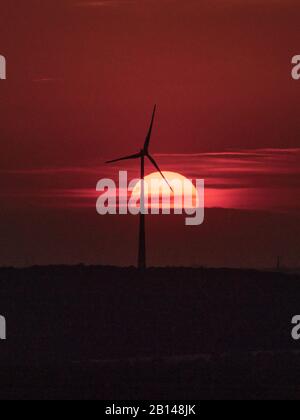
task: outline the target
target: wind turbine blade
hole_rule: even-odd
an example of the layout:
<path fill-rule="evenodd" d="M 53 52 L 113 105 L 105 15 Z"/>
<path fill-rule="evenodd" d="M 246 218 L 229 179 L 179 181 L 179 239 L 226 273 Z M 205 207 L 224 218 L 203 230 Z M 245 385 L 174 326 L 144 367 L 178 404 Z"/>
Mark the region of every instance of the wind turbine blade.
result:
<path fill-rule="evenodd" d="M 156 111 L 157 106 L 155 105 L 153 112 L 150 126 L 149 131 L 146 138 L 144 148 L 145 151 L 147 152 L 149 148 L 152 132 L 154 122 Z"/>
<path fill-rule="evenodd" d="M 127 160 L 137 159 L 141 157 L 141 153 L 137 153 L 139 154 L 136 154 L 120 158 L 112 160 L 105 162 L 108 164 L 114 163 Z"/>
<path fill-rule="evenodd" d="M 168 181 L 161 170 L 160 169 L 158 165 L 153 157 L 149 155 L 147 155 L 148 158 L 154 166 L 158 171 L 169 187 L 172 192 L 174 193 L 173 189 Z"/>

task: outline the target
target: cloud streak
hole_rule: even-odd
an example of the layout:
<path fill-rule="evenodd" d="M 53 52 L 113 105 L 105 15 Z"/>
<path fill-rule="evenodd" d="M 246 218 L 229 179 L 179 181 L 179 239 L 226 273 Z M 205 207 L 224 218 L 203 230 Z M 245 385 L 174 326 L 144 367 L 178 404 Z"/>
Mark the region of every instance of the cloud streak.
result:
<path fill-rule="evenodd" d="M 213 207 L 291 211 L 300 211 L 300 149 L 257 149 L 250 150 L 227 151 L 216 153 L 164 155 L 157 155 L 162 169 L 179 173 L 191 179 L 205 179 L 206 185 L 206 207 Z M 36 205 L 76 207 L 85 206 L 94 207 L 97 195 L 95 188 L 97 181 L 102 178 L 113 178 L 117 183 L 119 170 L 128 169 L 130 179 L 139 177 L 138 168 L 135 163 L 129 163 L 112 167 L 107 165 L 78 167 L 37 168 L 0 171 L 7 183 L 0 182 L 1 190 L 0 194 L 3 199 L 8 198 L 12 201 L 20 197 L 24 200 L 29 199 Z M 153 169 L 149 166 L 146 171 L 150 173 Z"/>

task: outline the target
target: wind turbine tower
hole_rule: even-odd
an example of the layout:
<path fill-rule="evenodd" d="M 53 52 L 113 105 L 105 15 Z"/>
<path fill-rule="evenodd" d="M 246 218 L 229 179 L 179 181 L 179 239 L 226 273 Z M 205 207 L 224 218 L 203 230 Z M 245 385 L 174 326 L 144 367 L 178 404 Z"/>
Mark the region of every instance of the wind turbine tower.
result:
<path fill-rule="evenodd" d="M 105 162 L 108 164 L 116 163 L 117 162 L 136 159 L 140 159 L 140 167 L 141 175 L 140 173 L 141 183 L 140 212 L 139 240 L 138 257 L 138 268 L 141 270 L 145 270 L 147 267 L 146 260 L 146 232 L 145 213 L 146 215 L 145 206 L 145 162 L 146 158 L 151 162 L 156 169 L 161 175 L 172 191 L 173 191 L 169 183 L 160 169 L 157 163 L 151 154 L 150 155 L 149 149 L 152 133 L 155 116 L 157 107 L 155 106 L 153 112 L 149 130 L 147 135 L 145 141 L 144 145 L 140 152 L 135 154 L 123 157 Z"/>

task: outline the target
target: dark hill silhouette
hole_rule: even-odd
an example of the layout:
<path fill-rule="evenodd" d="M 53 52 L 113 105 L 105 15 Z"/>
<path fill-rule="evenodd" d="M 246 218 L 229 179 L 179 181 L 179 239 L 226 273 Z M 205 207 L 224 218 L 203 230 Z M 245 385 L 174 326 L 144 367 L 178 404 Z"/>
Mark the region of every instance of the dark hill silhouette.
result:
<path fill-rule="evenodd" d="M 63 266 L 37 267 L 19 270 L 10 268 L 0 269 L 0 313 L 7 317 L 8 341 L 0 343 L 0 362 L 2 374 L 0 380 L 0 395 L 48 398 L 54 397 L 79 398 L 206 398 L 231 397 L 236 398 L 293 397 L 300 390 L 300 359 L 298 353 L 300 343 L 291 340 L 291 318 L 299 312 L 300 276 L 274 272 L 260 272 L 252 270 L 208 269 L 150 269 L 142 275 L 135 268 L 121 269 L 110 267 L 88 267 L 81 265 L 72 267 Z"/>

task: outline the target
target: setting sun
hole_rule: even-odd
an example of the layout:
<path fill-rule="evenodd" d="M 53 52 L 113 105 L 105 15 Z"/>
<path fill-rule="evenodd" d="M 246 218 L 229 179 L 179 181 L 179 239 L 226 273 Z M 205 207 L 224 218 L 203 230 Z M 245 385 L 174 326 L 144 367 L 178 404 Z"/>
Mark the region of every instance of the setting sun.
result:
<path fill-rule="evenodd" d="M 145 177 L 145 207 L 152 210 L 167 210 L 172 209 L 176 212 L 182 210 L 183 206 L 193 209 L 199 205 L 199 194 L 192 181 L 178 173 L 168 171 L 164 171 L 163 174 L 167 181 L 164 180 L 159 172 L 152 173 Z M 140 197 L 141 191 L 141 180 L 136 185 L 133 191 L 132 196 L 136 198 Z"/>

